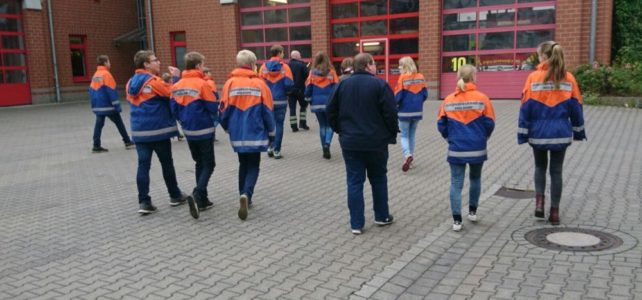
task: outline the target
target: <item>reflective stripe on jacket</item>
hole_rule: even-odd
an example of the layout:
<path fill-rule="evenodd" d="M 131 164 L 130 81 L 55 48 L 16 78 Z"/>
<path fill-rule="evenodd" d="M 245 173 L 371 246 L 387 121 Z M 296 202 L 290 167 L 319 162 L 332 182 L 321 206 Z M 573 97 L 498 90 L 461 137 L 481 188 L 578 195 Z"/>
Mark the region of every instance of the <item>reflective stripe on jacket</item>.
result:
<path fill-rule="evenodd" d="M 283 110 L 287 108 L 288 103 L 287 96 L 294 86 L 293 76 L 289 66 L 278 57 L 273 57 L 264 63 L 261 67 L 258 74 L 260 78 L 264 79 L 271 92 L 273 102 L 275 110 L 279 109 Z"/>
<path fill-rule="evenodd" d="M 428 96 L 425 80 L 422 74 L 418 73 L 408 73 L 400 75 L 395 90 L 395 99 L 398 106 L 398 116 L 400 121 L 421 120 L 423 115 L 423 103 Z"/>
<path fill-rule="evenodd" d="M 188 140 L 195 140 L 212 139 L 215 130 L 214 121 L 218 115 L 218 108 L 219 104 L 213 91 L 211 86 L 207 83 L 206 79 L 202 71 L 196 70 L 183 71 L 181 79 L 173 85 L 171 89 L 172 95 L 170 104 L 172 113 L 175 118 L 180 121 L 184 134 Z"/>
<path fill-rule="evenodd" d="M 121 108 L 116 87 L 116 83 L 108 68 L 104 66 L 98 66 L 96 71 L 92 78 L 92 80 L 88 90 L 90 98 L 92 110 L 96 115 L 107 115 L 121 112 Z"/>
<path fill-rule="evenodd" d="M 335 71 L 331 69 L 324 77 L 319 70 L 315 69 L 310 72 L 308 79 L 306 81 L 305 98 L 310 100 L 310 107 L 312 112 L 325 112 L 329 97 L 338 81 L 338 77 Z"/>

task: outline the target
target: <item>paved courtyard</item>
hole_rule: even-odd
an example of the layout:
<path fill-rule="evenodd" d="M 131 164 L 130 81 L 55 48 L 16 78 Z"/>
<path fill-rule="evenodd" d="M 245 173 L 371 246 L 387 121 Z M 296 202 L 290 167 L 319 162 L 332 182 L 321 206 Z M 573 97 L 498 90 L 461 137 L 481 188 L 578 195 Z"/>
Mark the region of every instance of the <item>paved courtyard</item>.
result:
<path fill-rule="evenodd" d="M 151 195 L 160 212 L 144 217 L 138 215 L 135 179 L 136 152 L 125 149 L 112 123 L 107 121 L 103 133 L 103 145 L 111 151 L 99 155 L 90 152 L 94 117 L 86 103 L 0 109 L 0 299 L 350 299 L 642 299 L 642 204 L 642 110 L 607 107 L 585 107 L 587 142 L 573 144 L 567 153 L 561 209 L 562 227 L 597 229 L 620 237 L 624 244 L 613 250 L 586 253 L 545 250 L 523 240 L 525 231 L 550 226 L 533 218 L 534 201 L 504 198 L 494 194 L 501 186 L 533 190 L 533 164 L 530 146 L 516 146 L 517 101 L 496 101 L 497 127 L 489 143 L 489 160 L 485 163 L 478 224 L 464 221 L 464 230 L 453 233 L 448 199 L 449 169 L 445 160 L 447 145 L 436 132 L 437 101 L 428 101 L 417 134 L 416 168 L 402 174 L 400 146 L 390 146 L 389 175 L 390 206 L 396 222 L 388 227 L 374 227 L 370 199 L 367 203 L 365 232 L 355 237 L 349 231 L 344 167 L 336 137 L 330 161 L 322 159 L 315 117 L 311 116 L 311 131 L 293 133 L 286 129 L 282 160 L 271 160 L 264 154 L 253 206 L 246 222 L 238 220 L 237 159 L 221 129 L 215 149 L 217 165 L 208 189 L 215 206 L 195 220 L 190 217 L 187 206 L 170 207 L 157 159 L 152 164 Z M 187 193 L 194 187 L 193 165 L 186 142 L 172 141 L 179 186 Z M 366 183 L 366 199 L 371 195 Z M 128 111 L 122 114 L 128 124 Z"/>

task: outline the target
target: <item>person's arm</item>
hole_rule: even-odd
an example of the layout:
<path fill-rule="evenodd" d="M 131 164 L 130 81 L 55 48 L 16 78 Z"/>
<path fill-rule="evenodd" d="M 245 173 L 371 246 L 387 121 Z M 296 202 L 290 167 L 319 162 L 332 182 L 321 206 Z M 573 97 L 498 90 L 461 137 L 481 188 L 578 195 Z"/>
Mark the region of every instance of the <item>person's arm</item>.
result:
<path fill-rule="evenodd" d="M 219 106 L 219 122 L 221 126 L 226 132 L 228 131 L 229 111 L 228 109 L 229 105 L 229 95 L 231 84 L 232 86 L 233 79 L 229 79 L 225 84 L 222 91 L 222 97 Z"/>
<path fill-rule="evenodd" d="M 387 83 L 382 81 L 382 91 L 380 100 L 382 116 L 387 128 L 394 137 L 396 143 L 396 137 L 398 132 L 399 132 L 397 103 L 395 101 L 393 93 L 391 89 Z"/>
<path fill-rule="evenodd" d="M 529 76 L 526 81 L 523 90 L 520 109 L 518 121 L 518 125 L 517 134 L 518 144 L 522 144 L 527 143 L 529 138 L 530 116 L 529 106 L 527 103 L 530 97 L 531 89 L 531 77 Z"/>
<path fill-rule="evenodd" d="M 587 139 L 584 126 L 583 107 L 583 100 L 577 82 L 572 74 L 568 73 L 567 76 L 573 87 L 572 95 L 572 99 L 570 103 L 570 118 L 572 126 L 573 132 L 573 140 L 585 140 Z"/>
<path fill-rule="evenodd" d="M 339 117 L 340 95 L 343 81 L 336 85 L 331 94 L 329 98 L 328 104 L 326 106 L 326 115 L 329 124 L 333 131 L 339 134 L 341 133 L 339 122 Z"/>
<path fill-rule="evenodd" d="M 261 100 L 264 105 L 261 105 L 262 115 L 264 126 L 268 132 L 268 137 L 270 146 L 274 141 L 276 133 L 276 125 L 273 110 L 273 101 L 271 92 L 268 86 L 263 82 L 261 82 Z"/>
<path fill-rule="evenodd" d="M 447 140 L 448 138 L 448 119 L 445 110 L 445 104 L 447 100 L 446 98 L 445 100 L 443 100 L 440 106 L 438 115 L 437 128 L 443 138 Z"/>
<path fill-rule="evenodd" d="M 483 116 L 483 123 L 486 131 L 486 135 L 488 139 L 489 138 L 494 130 L 495 126 L 495 116 L 494 109 L 490 100 L 490 99 L 486 98 L 485 100 L 484 98 L 484 111 L 482 112 Z"/>
<path fill-rule="evenodd" d="M 218 117 L 219 103 L 210 85 L 206 83 L 202 87 L 201 94 L 201 98 L 205 103 L 205 108 L 214 122 Z"/>
<path fill-rule="evenodd" d="M 313 85 L 311 84 L 311 80 L 312 74 L 309 74 L 309 75 L 305 83 L 305 88 L 304 97 L 306 101 L 310 102 L 311 100 L 312 95 L 313 91 Z"/>

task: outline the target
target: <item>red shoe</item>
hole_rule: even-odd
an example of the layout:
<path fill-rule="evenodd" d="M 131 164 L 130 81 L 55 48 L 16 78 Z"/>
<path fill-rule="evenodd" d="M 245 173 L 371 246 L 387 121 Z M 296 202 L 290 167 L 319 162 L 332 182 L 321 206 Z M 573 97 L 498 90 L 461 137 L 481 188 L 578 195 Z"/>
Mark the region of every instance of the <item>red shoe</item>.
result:
<path fill-rule="evenodd" d="M 413 157 L 411 156 L 407 156 L 409 157 L 406 157 L 405 161 L 402 167 L 402 171 L 405 172 L 407 172 L 410 168 L 410 166 L 413 160 Z"/>
<path fill-rule="evenodd" d="M 549 221 L 551 224 L 552 225 L 558 225 L 560 224 L 559 211 L 559 207 L 551 207 L 550 210 Z"/>
<path fill-rule="evenodd" d="M 545 216 L 544 210 L 545 204 L 545 195 L 543 194 L 536 194 L 536 200 L 535 217 L 540 218 L 544 218 Z"/>

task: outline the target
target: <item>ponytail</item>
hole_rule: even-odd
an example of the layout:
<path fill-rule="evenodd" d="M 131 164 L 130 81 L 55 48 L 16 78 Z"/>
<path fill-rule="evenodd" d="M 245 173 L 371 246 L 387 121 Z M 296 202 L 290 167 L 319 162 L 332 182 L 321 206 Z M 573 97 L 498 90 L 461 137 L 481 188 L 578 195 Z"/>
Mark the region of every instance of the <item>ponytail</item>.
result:
<path fill-rule="evenodd" d="M 548 58 L 549 69 L 546 75 L 546 79 L 553 82 L 556 89 L 559 89 L 560 83 L 566 76 L 566 70 L 563 51 L 562 46 L 552 41 L 541 43 L 539 47 L 539 52 L 547 56 Z"/>
<path fill-rule="evenodd" d="M 475 78 L 476 68 L 471 65 L 467 64 L 460 67 L 457 74 L 457 89 L 462 92 L 465 91 L 465 84 L 471 82 L 475 82 Z"/>

